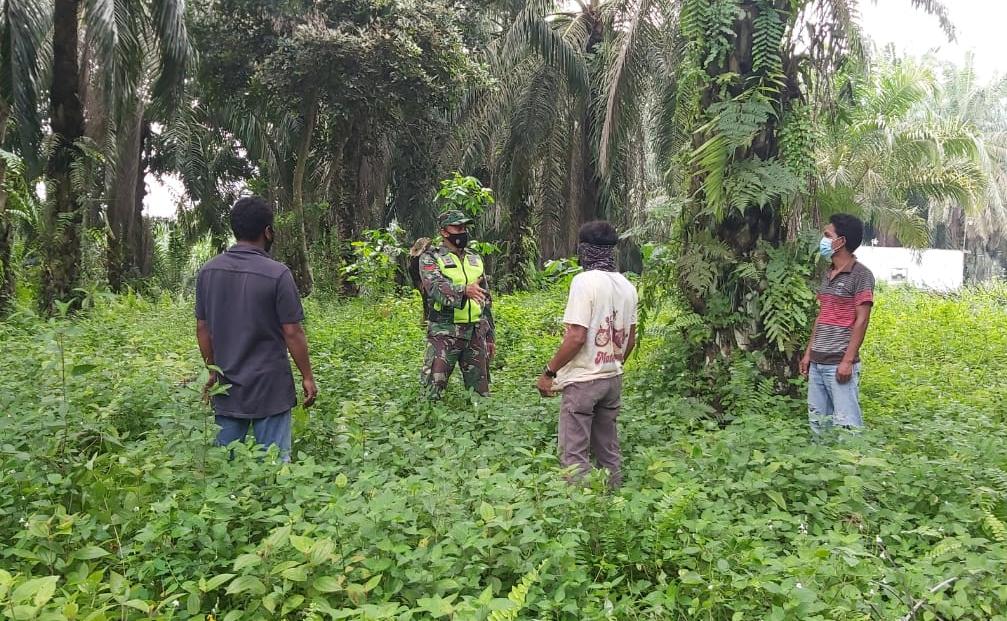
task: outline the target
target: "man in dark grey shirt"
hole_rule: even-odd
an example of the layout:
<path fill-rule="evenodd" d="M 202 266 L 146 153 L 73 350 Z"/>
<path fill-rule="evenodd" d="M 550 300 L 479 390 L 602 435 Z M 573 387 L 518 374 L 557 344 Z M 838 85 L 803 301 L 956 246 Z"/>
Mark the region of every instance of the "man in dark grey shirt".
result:
<path fill-rule="evenodd" d="M 273 240 L 273 208 L 259 197 L 246 197 L 237 201 L 230 213 L 231 226 L 237 240 L 236 244 L 204 265 L 197 278 L 195 307 L 197 340 L 205 363 L 220 369 L 220 374 L 211 371 L 207 391 L 218 382 L 231 385 L 226 394 L 213 396 L 216 423 L 221 427 L 216 444 L 223 446 L 245 437 L 250 425 L 258 443 L 266 447 L 276 443 L 285 462 L 289 460 L 291 441 L 291 410 L 297 402 L 288 351 L 301 373 L 305 407 L 310 407 L 318 395 L 312 372 L 305 334 L 301 325 L 304 313 L 292 274 L 286 266 L 270 258 L 268 252 Z"/>

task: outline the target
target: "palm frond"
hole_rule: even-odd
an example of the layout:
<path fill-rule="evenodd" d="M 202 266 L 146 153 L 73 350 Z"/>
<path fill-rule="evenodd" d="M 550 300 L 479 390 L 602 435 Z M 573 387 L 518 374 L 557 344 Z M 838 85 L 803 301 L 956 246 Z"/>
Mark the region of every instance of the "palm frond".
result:
<path fill-rule="evenodd" d="M 949 16 L 947 8 L 944 3 L 939 0 L 911 0 L 911 4 L 918 9 L 938 18 L 939 23 L 949 41 L 954 42 L 956 39 L 956 29 Z"/>
<path fill-rule="evenodd" d="M 116 0 L 85 0 L 83 10 L 86 44 L 95 52 L 97 65 L 108 70 L 114 70 L 116 63 L 115 53 L 118 45 L 120 23 L 121 15 L 117 17 Z"/>
<path fill-rule="evenodd" d="M 39 116 L 39 94 L 43 87 L 44 77 L 41 70 L 41 59 L 45 57 L 46 36 L 51 29 L 51 12 L 46 10 L 46 3 L 42 0 L 6 0 L 0 7 L 0 106 L 9 107 L 13 112 L 17 121 L 16 126 L 23 152 L 27 158 L 29 174 L 33 174 L 38 168 L 38 145 L 41 138 L 41 120 Z"/>
<path fill-rule="evenodd" d="M 581 37 L 584 22 L 579 18 L 568 25 L 564 32 L 558 32 L 547 18 L 549 11 L 555 4 L 554 0 L 530 0 L 518 15 L 505 36 L 501 50 L 501 59 L 508 65 L 521 56 L 525 49 L 530 47 L 546 62 L 562 72 L 573 90 L 586 94 L 590 87 L 589 73 L 581 51 L 570 42 Z"/>
<path fill-rule="evenodd" d="M 604 78 L 605 108 L 600 133 L 599 167 L 603 175 L 607 175 L 610 153 L 625 127 L 640 124 L 644 102 L 643 94 L 651 77 L 654 66 L 652 53 L 653 41 L 657 39 L 655 28 L 649 21 L 652 4 L 652 0 L 639 0 L 631 14 L 626 30 L 617 36 L 614 45 L 613 60 Z"/>
<path fill-rule="evenodd" d="M 185 0 L 158 0 L 153 3 L 153 31 L 159 46 L 160 65 L 153 91 L 155 97 L 171 101 L 177 101 L 184 79 L 189 68 L 192 53 L 185 21 Z"/>

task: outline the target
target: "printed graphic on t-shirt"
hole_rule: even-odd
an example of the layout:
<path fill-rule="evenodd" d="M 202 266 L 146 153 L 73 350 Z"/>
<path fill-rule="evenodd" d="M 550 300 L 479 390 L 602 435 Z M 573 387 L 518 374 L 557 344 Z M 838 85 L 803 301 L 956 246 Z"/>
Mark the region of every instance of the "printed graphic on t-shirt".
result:
<path fill-rule="evenodd" d="M 625 327 L 617 327 L 618 311 L 613 309 L 606 317 L 601 327 L 597 329 L 594 340 L 595 346 L 599 349 L 595 357 L 595 365 L 606 365 L 617 361 L 622 362 L 624 357 L 623 353 L 628 333 Z M 615 351 L 601 351 L 607 347 L 614 343 Z"/>

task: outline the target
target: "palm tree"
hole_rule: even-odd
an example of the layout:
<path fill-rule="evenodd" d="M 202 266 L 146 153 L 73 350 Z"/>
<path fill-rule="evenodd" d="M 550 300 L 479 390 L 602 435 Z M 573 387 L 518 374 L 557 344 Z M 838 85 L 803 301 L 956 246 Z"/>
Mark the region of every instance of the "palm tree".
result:
<path fill-rule="evenodd" d="M 942 247 L 961 248 L 973 252 L 972 277 L 982 279 L 998 274 L 1007 266 L 1007 188 L 1007 76 L 995 77 L 987 83 L 981 82 L 974 69 L 973 58 L 969 53 L 963 66 L 933 63 L 940 76 L 938 86 L 922 107 L 926 113 L 944 120 L 946 124 L 961 128 L 975 144 L 978 162 L 986 179 L 985 192 L 972 202 L 973 210 L 955 200 L 931 201 L 928 213 L 931 225 L 941 236 L 937 241 Z"/>
<path fill-rule="evenodd" d="M 71 298 L 78 284 L 80 268 L 80 226 L 83 214 L 83 205 L 73 182 L 73 166 L 85 158 L 79 142 L 84 135 L 85 120 L 79 85 L 79 63 L 81 0 L 53 0 L 52 62 L 51 81 L 49 92 L 49 112 L 53 144 L 46 171 L 52 190 L 44 224 L 47 237 L 43 258 L 44 271 L 41 285 L 39 305 L 46 312 L 55 311 L 55 301 Z"/>
<path fill-rule="evenodd" d="M 204 104 L 180 107 L 159 138 L 163 158 L 158 164 L 156 172 L 178 174 L 192 207 L 179 206 L 177 231 L 188 246 L 208 235 L 213 249 L 218 253 L 224 251 L 231 234 L 227 218 L 230 207 L 239 197 L 245 181 L 254 175 L 248 157 L 266 166 L 270 165 L 269 149 L 263 146 L 270 138 L 267 130 L 254 123 L 256 117 L 249 115 L 238 116 L 236 109 L 218 106 L 212 109 Z M 223 127 L 237 128 L 229 133 Z"/>
<path fill-rule="evenodd" d="M 976 204 L 986 184 L 980 164 L 977 137 L 967 122 L 953 117 L 925 104 L 937 96 L 936 80 L 927 67 L 908 61 L 886 62 L 867 71 L 865 78 L 855 81 L 851 99 L 834 117 L 817 151 L 818 172 L 814 205 L 822 218 L 839 211 L 857 213 L 886 240 L 917 247 L 926 245 L 931 239 L 924 206 L 948 203 L 970 207 Z"/>
<path fill-rule="evenodd" d="M 144 242 L 150 236 L 149 225 L 143 220 L 142 207 L 145 192 L 144 177 L 148 164 L 144 155 L 151 133 L 151 118 L 168 118 L 180 100 L 181 89 L 190 58 L 189 41 L 184 19 L 184 0 L 116 0 L 117 15 L 128 15 L 129 19 L 102 25 L 104 35 L 113 39 L 114 71 L 100 71 L 97 76 L 102 108 L 109 111 L 107 133 L 114 150 L 106 186 L 108 232 L 107 277 L 112 291 L 120 291 L 128 275 L 147 276 L 142 267 L 151 263 L 145 255 L 150 246 Z"/>
<path fill-rule="evenodd" d="M 685 162 L 680 184 L 688 189 L 688 200 L 679 219 L 680 234 L 675 271 L 682 293 L 707 332 L 692 362 L 698 368 L 726 365 L 741 352 L 755 352 L 759 368 L 782 379 L 796 369 L 796 352 L 811 299 L 799 276 L 811 268 L 796 260 L 802 252 L 781 250 L 788 240 L 789 212 L 805 204 L 800 199 L 807 194 L 805 175 L 814 168 L 812 118 L 822 99 L 832 99 L 826 88 L 843 65 L 861 56 L 856 0 L 684 0 L 680 20 L 686 53 L 679 68 L 675 98 L 692 136 L 680 150 L 669 151 Z M 951 35 L 943 5 L 935 0 L 913 0 L 913 4 L 937 16 Z"/>
<path fill-rule="evenodd" d="M 136 125 L 142 125 L 144 92 L 148 87 L 152 97 L 170 102 L 182 82 L 187 61 L 188 44 L 184 22 L 184 0 L 105 0 L 83 3 L 79 0 L 52 0 L 52 63 L 49 107 L 53 144 L 47 167 L 47 175 L 52 191 L 46 217 L 45 271 L 39 303 L 45 310 L 53 310 L 55 300 L 73 297 L 79 279 L 80 231 L 84 209 L 80 177 L 88 156 L 80 140 L 85 136 L 86 118 L 82 95 L 81 67 L 79 51 L 82 47 L 81 26 L 86 34 L 87 61 L 98 68 L 97 84 L 102 85 L 111 124 L 110 129 L 117 136 L 115 154 L 122 161 L 114 167 L 116 179 L 114 205 L 109 213 L 113 249 L 126 245 L 138 218 L 136 211 L 138 163 L 143 133 Z M 120 270 L 114 267 L 110 272 L 114 285 Z"/>
<path fill-rule="evenodd" d="M 544 258 L 570 254 L 575 249 L 577 225 L 602 216 L 629 222 L 633 213 L 639 213 L 660 181 L 649 149 L 657 134 L 653 120 L 667 116 L 656 75 L 675 73 L 677 2 L 666 0 L 640 0 L 633 2 L 590 0 L 570 9 L 569 3 L 547 0 L 529 0 L 512 12 L 503 11 L 510 24 L 486 53 L 496 78 L 495 84 L 472 93 L 459 113 L 459 132 L 449 157 L 471 170 L 486 170 L 500 199 L 490 215 L 491 223 L 505 225 L 511 273 L 528 263 L 528 249 L 524 241 L 531 228 L 540 228 L 538 240 Z"/>
<path fill-rule="evenodd" d="M 41 134 L 37 103 L 42 80 L 40 58 L 43 54 L 43 40 L 49 28 L 49 16 L 42 0 L 0 0 L 0 149 L 11 147 L 12 151 L 19 152 L 32 163 L 37 165 L 38 142 Z M 5 155 L 0 158 L 0 313 L 7 307 L 13 294 L 15 270 L 11 264 L 14 228 L 13 219 L 8 209 L 7 176 L 10 162 L 23 160 Z M 12 116 L 16 119 L 16 140 L 7 140 Z"/>

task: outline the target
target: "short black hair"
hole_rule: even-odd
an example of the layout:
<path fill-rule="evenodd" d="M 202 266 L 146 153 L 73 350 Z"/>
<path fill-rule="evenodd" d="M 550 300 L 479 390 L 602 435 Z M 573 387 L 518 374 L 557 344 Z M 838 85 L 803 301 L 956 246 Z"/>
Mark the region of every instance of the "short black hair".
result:
<path fill-rule="evenodd" d="M 603 246 L 616 246 L 620 238 L 614 226 L 610 222 L 602 220 L 597 220 L 586 223 L 579 228 L 579 242 Z"/>
<path fill-rule="evenodd" d="M 242 241 L 258 241 L 263 234 L 266 228 L 273 225 L 274 219 L 274 211 L 272 205 L 261 197 L 255 196 L 250 196 L 239 199 L 230 210 L 230 222 L 232 230 L 237 240 Z"/>
<path fill-rule="evenodd" d="M 845 246 L 850 252 L 854 252 L 862 244 L 864 233 L 864 223 L 858 218 L 850 214 L 842 213 L 832 214 L 829 220 L 834 227 L 836 231 L 837 236 L 845 238 L 846 242 Z"/>

